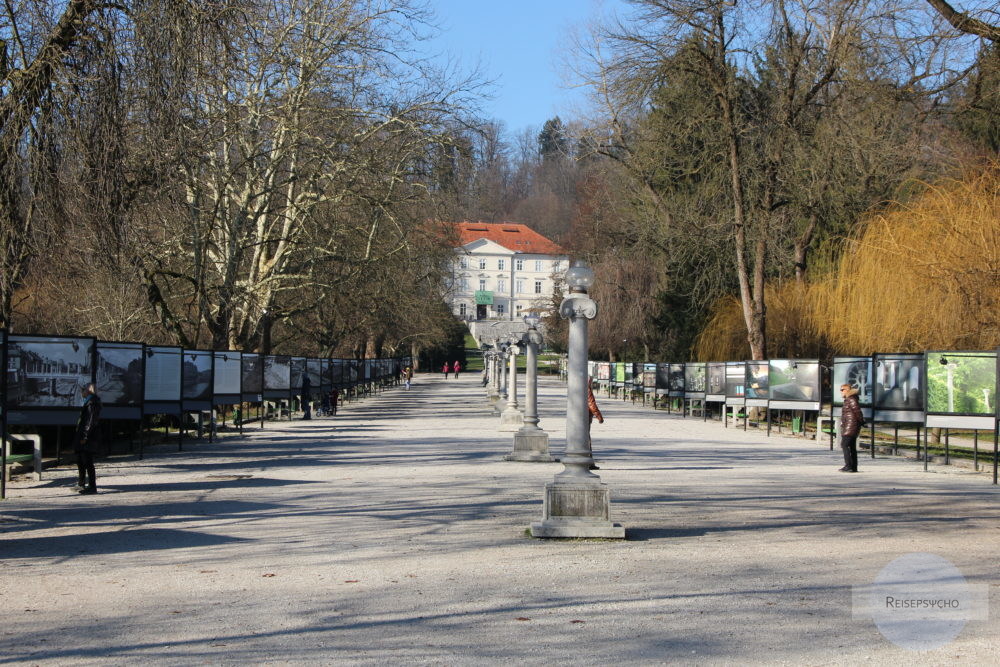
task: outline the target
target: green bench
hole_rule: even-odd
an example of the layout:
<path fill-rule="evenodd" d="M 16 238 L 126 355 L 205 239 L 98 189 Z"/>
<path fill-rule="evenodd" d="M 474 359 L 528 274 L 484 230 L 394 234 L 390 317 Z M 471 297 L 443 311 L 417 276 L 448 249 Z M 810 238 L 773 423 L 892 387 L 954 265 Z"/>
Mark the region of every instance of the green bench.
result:
<path fill-rule="evenodd" d="M 10 481 L 10 469 L 12 464 L 17 463 L 24 463 L 31 461 L 33 465 L 34 474 L 36 481 L 41 481 L 42 464 L 41 443 L 41 437 L 36 434 L 9 434 L 3 442 L 3 446 L 6 454 L 4 470 L 2 472 L 6 481 Z M 32 453 L 28 454 L 11 454 L 11 446 L 15 443 L 31 443 L 32 447 Z"/>

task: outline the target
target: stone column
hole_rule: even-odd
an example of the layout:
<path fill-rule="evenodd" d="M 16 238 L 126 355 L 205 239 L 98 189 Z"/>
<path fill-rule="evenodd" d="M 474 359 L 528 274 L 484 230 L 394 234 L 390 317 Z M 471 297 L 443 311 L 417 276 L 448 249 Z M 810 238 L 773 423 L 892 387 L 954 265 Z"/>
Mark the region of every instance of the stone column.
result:
<path fill-rule="evenodd" d="M 513 461 L 540 462 L 552 462 L 556 460 L 550 455 L 548 447 L 548 434 L 538 426 L 539 420 L 537 410 L 537 350 L 541 337 L 533 326 L 525 337 L 527 351 L 526 362 L 524 424 L 514 435 L 512 453 L 506 456 L 504 460 Z"/>
<path fill-rule="evenodd" d="M 567 386 L 566 451 L 563 460 L 564 468 L 545 488 L 542 521 L 530 524 L 531 536 L 547 538 L 567 538 L 594 537 L 623 539 L 625 535 L 624 526 L 610 521 L 610 489 L 589 469 L 593 462 L 589 432 L 589 413 L 587 402 L 588 321 L 597 316 L 597 305 L 586 293 L 593 279 L 593 272 L 578 262 L 566 273 L 570 293 L 560 306 L 560 317 L 570 320 L 569 331 Z"/>
<path fill-rule="evenodd" d="M 517 356 L 519 352 L 517 345 L 512 343 L 508 349 L 510 356 L 509 363 L 507 404 L 504 410 L 501 414 L 501 423 L 498 430 L 503 431 L 517 431 L 523 424 L 523 413 L 520 411 L 517 400 Z"/>

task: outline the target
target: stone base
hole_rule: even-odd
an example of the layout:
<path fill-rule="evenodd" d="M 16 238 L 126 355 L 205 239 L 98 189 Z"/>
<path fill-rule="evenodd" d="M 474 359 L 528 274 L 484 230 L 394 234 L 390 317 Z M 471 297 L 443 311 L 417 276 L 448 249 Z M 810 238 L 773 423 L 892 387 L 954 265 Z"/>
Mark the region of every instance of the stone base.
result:
<path fill-rule="evenodd" d="M 527 433 L 520 431 L 515 433 L 513 441 L 513 452 L 504 457 L 504 461 L 539 462 L 553 462 L 557 460 L 550 455 L 548 447 L 548 434 L 540 429 L 535 431 Z"/>
<path fill-rule="evenodd" d="M 599 483 L 550 483 L 546 485 L 542 521 L 531 524 L 530 529 L 532 537 L 547 538 L 598 538 L 625 539 L 625 530 L 622 524 L 610 522 L 610 491 L 606 484 Z"/>
<path fill-rule="evenodd" d="M 504 432 L 509 432 L 519 431 L 523 425 L 523 414 L 518 410 L 505 410 L 500 416 L 500 426 L 497 430 Z"/>

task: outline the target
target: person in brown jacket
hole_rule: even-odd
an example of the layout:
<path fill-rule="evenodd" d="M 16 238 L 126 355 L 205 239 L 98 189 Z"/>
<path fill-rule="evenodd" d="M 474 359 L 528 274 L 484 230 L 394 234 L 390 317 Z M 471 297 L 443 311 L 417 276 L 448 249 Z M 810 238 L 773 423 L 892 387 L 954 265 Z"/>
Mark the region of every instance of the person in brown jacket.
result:
<path fill-rule="evenodd" d="M 857 465 L 857 439 L 864 420 L 863 414 L 857 397 L 859 393 L 858 389 L 848 384 L 843 384 L 840 388 L 843 399 L 842 414 L 840 420 L 841 447 L 844 454 L 845 466 L 839 470 L 842 472 L 858 472 Z"/>
<path fill-rule="evenodd" d="M 598 406 L 592 390 L 593 378 L 588 377 L 587 392 L 587 403 L 589 415 L 589 426 L 593 422 L 594 418 L 596 417 L 599 423 L 604 423 L 604 418 Z M 589 469 L 595 470 L 600 468 L 596 464 L 592 464 Z M 593 455 L 591 445 L 591 456 Z M 588 428 L 588 439 L 589 437 L 589 427 Z"/>

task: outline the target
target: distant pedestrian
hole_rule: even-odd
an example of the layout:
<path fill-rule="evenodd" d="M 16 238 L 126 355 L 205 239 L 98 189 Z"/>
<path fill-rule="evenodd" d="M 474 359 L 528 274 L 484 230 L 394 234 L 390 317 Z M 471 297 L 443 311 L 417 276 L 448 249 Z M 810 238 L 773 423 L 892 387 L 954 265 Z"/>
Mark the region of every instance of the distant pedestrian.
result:
<path fill-rule="evenodd" d="M 77 456 L 78 476 L 78 493 L 86 495 L 97 493 L 94 459 L 98 434 L 97 426 L 100 418 L 102 403 L 96 392 L 95 385 L 91 383 L 82 388 L 81 393 L 84 399 L 77 425 L 74 441 L 74 449 Z"/>
<path fill-rule="evenodd" d="M 448 377 L 449 372 L 450 368 L 449 364 L 447 361 L 443 364 L 442 368 L 442 372 L 446 380 Z"/>
<path fill-rule="evenodd" d="M 603 416 L 598 406 L 592 390 L 593 379 L 588 376 L 587 389 L 587 403 L 589 420 L 588 423 L 588 441 L 591 445 L 591 456 L 593 455 L 592 450 L 592 443 L 590 440 L 590 425 L 592 425 L 593 419 L 596 417 L 599 423 L 603 424 L 604 420 Z M 600 468 L 595 464 L 591 464 L 590 469 L 594 470 Z"/>
<path fill-rule="evenodd" d="M 452 368 L 455 380 L 457 379 L 461 370 L 461 363 L 457 360 L 453 362 Z"/>
<path fill-rule="evenodd" d="M 408 391 L 411 387 L 412 373 L 412 368 L 408 366 L 403 370 L 403 380 L 405 384 L 405 387 Z"/>
<path fill-rule="evenodd" d="M 302 377 L 301 394 L 300 398 L 303 411 L 303 420 L 311 420 L 311 382 L 308 373 L 303 373 Z"/>
<path fill-rule="evenodd" d="M 336 416 L 338 408 L 339 396 L 339 389 L 333 389 L 328 396 L 330 396 L 331 412 L 333 416 Z"/>
<path fill-rule="evenodd" d="M 854 473 L 858 472 L 857 445 L 857 439 L 864 422 L 864 417 L 858 399 L 859 390 L 849 384 L 843 384 L 840 388 L 843 399 L 842 414 L 840 420 L 841 447 L 844 455 L 845 465 L 838 471 Z"/>

